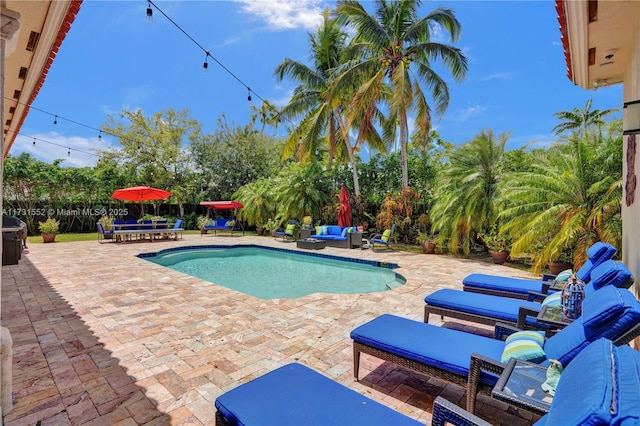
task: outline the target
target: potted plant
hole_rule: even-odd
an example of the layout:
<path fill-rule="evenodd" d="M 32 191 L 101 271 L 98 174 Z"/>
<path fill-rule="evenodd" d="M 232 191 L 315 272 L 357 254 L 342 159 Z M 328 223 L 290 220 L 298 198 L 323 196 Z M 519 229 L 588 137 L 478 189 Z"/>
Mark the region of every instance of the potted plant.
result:
<path fill-rule="evenodd" d="M 265 228 L 263 223 L 260 221 L 256 221 L 256 231 L 257 235 L 262 236 L 264 233 Z"/>
<path fill-rule="evenodd" d="M 573 250 L 565 248 L 559 255 L 556 260 L 547 262 L 547 266 L 549 267 L 551 274 L 556 275 L 565 270 L 572 269 L 573 265 Z"/>
<path fill-rule="evenodd" d="M 205 216 L 200 215 L 197 220 L 198 228 L 199 229 L 201 234 L 205 234 L 209 231 L 203 227 L 207 224 L 208 220 Z"/>
<path fill-rule="evenodd" d="M 53 218 L 49 217 L 45 222 L 39 222 L 39 229 L 41 233 L 44 243 L 50 243 L 55 241 L 55 237 L 59 230 L 59 221 Z"/>
<path fill-rule="evenodd" d="M 278 228 L 278 224 L 277 223 L 274 219 L 271 218 L 270 217 L 265 225 L 265 230 L 270 231 L 270 235 L 273 237 L 275 237 L 276 229 Z"/>
<path fill-rule="evenodd" d="M 508 236 L 503 235 L 498 232 L 493 232 L 486 234 L 482 234 L 481 237 L 485 245 L 489 251 L 492 257 L 494 263 L 501 265 L 505 263 L 509 255 L 511 245 Z"/>
<path fill-rule="evenodd" d="M 103 216 L 97 221 L 102 224 L 103 228 L 105 231 L 109 231 L 113 230 L 113 224 L 115 220 L 116 219 L 112 216 Z M 113 235 L 113 234 L 109 233 L 104 235 L 105 240 L 106 239 L 112 239 Z"/>
<path fill-rule="evenodd" d="M 423 232 L 421 232 L 417 235 L 416 240 L 421 246 L 424 254 L 434 254 L 436 246 L 435 240 L 435 236 L 431 234 Z"/>
<path fill-rule="evenodd" d="M 302 225 L 304 228 L 311 229 L 313 226 L 313 220 L 311 216 L 307 215 L 308 216 L 304 216 L 302 220 Z"/>

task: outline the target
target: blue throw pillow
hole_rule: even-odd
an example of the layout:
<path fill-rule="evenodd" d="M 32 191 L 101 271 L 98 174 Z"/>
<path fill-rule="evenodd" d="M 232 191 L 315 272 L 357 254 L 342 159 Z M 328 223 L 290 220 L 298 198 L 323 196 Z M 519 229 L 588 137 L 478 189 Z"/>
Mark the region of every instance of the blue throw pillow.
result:
<path fill-rule="evenodd" d="M 541 304 L 543 305 L 552 306 L 561 306 L 561 300 L 562 292 L 558 291 L 558 292 L 553 293 L 548 296 L 543 300 Z"/>
<path fill-rule="evenodd" d="M 557 275 L 555 280 L 558 281 L 564 281 L 564 282 L 568 281 L 568 280 L 572 274 L 572 269 L 568 269 L 561 272 Z"/>
<path fill-rule="evenodd" d="M 544 332 L 529 330 L 525 330 L 514 333 L 507 337 L 501 358 L 501 362 L 506 363 L 512 358 L 513 358 L 535 362 L 540 362 L 546 359 L 546 355 L 543 349 L 544 340 L 545 336 Z"/>

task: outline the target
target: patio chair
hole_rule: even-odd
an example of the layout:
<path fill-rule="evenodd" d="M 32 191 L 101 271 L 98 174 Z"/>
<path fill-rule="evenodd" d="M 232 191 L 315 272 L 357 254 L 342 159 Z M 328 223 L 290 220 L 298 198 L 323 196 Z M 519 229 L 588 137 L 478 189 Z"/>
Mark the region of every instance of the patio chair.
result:
<path fill-rule="evenodd" d="M 466 387 L 468 412 L 474 412 L 477 393 L 482 392 L 489 395 L 510 356 L 540 362 L 555 358 L 566 367 L 579 352 L 591 342 L 603 337 L 613 340 L 618 345 L 625 344 L 640 334 L 640 303 L 629 290 L 608 286 L 599 290 L 599 296 L 584 299 L 581 316 L 556 334 L 544 340 L 543 333 L 535 331 L 523 331 L 511 334 L 508 343 L 500 339 L 510 332 L 510 327 L 496 324 L 493 338 L 487 337 L 412 320 L 388 314 L 382 315 L 352 330 L 354 358 L 354 378 L 358 380 L 361 352 L 443 380 Z M 540 333 L 537 338 L 542 344 L 533 341 L 531 333 Z M 531 350 L 525 350 L 529 345 Z"/>
<path fill-rule="evenodd" d="M 424 322 L 428 322 L 430 314 L 434 314 L 474 322 L 491 325 L 497 322 L 502 322 L 516 325 L 521 328 L 526 327 L 546 328 L 543 324 L 538 323 L 535 319 L 543 304 L 560 306 L 560 293 L 556 291 L 555 296 L 547 296 L 541 293 L 530 292 L 529 301 L 478 293 L 449 289 L 440 289 L 425 297 Z M 633 275 L 623 263 L 609 260 L 594 268 L 590 275 L 591 281 L 585 285 L 585 297 L 589 297 L 597 290 L 608 285 L 613 285 L 620 288 L 629 288 L 634 281 Z"/>
<path fill-rule="evenodd" d="M 297 220 L 289 220 L 289 221 L 285 228 L 280 228 L 275 231 L 276 238 L 281 236 L 283 241 L 296 241 L 296 232 Z"/>
<path fill-rule="evenodd" d="M 101 244 L 105 239 L 109 238 L 113 240 L 114 231 L 112 230 L 105 230 L 102 223 L 101 222 L 97 222 L 98 234 L 98 242 Z M 106 237 L 106 236 L 110 236 L 111 237 Z"/>
<path fill-rule="evenodd" d="M 378 233 L 371 235 L 369 240 L 371 249 L 375 251 L 375 245 L 377 244 L 385 247 L 385 249 L 390 249 L 389 243 L 395 231 L 395 224 L 392 224 L 390 229 L 386 229 L 383 233 Z"/>
<path fill-rule="evenodd" d="M 640 375 L 640 353 L 628 346 L 615 346 L 610 340 L 602 338 L 590 344 L 576 356 L 572 362 L 563 372 L 559 381 L 548 412 L 536 422 L 534 426 L 554 425 L 573 426 L 581 426 L 587 424 L 609 425 L 636 424 L 640 423 Z M 490 424 L 438 395 L 434 402 L 432 414 L 432 426 L 444 426 L 444 424 L 489 426 Z"/>
<path fill-rule="evenodd" d="M 542 280 L 536 280 L 481 274 L 471 274 L 463 279 L 463 290 L 466 291 L 490 294 L 501 296 L 526 299 L 530 291 L 546 293 L 548 288 L 552 283 L 554 276 L 549 274 L 545 274 Z M 589 282 L 592 269 L 602 263 L 613 258 L 617 252 L 616 248 L 609 244 L 601 242 L 597 242 L 590 247 L 587 251 L 588 259 L 576 273 L 577 278 L 585 282 Z"/>
<path fill-rule="evenodd" d="M 291 363 L 241 385 L 219 396 L 215 401 L 216 413 L 216 425 L 302 425 L 307 426 L 346 425 L 420 425 L 422 424 L 346 387 L 301 364 Z"/>
<path fill-rule="evenodd" d="M 174 234 L 175 239 L 177 240 L 178 239 L 178 235 L 179 233 L 182 239 L 182 237 L 184 230 L 182 227 L 183 221 L 182 219 L 177 219 L 173 227 L 168 229 L 168 234 Z"/>

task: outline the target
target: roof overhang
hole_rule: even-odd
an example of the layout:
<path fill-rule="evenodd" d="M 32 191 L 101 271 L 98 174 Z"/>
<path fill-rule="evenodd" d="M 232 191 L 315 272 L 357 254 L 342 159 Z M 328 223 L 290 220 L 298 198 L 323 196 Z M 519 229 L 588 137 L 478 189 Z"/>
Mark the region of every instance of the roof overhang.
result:
<path fill-rule="evenodd" d="M 632 57 L 640 19 L 640 2 L 631 0 L 614 1 L 608 0 L 556 0 L 556 7 L 569 79 L 577 85 L 586 89 L 593 89 L 622 82 L 627 68 Z"/>
<path fill-rule="evenodd" d="M 44 82 L 52 63 L 80 8 L 82 0 L 23 1 L 7 0 L 3 7 L 19 14 L 19 28 L 15 43 L 15 48 L 5 59 L 4 80 L 4 96 L 3 127 L 5 142 L 3 156 L 7 156 L 16 138 L 33 102 Z"/>

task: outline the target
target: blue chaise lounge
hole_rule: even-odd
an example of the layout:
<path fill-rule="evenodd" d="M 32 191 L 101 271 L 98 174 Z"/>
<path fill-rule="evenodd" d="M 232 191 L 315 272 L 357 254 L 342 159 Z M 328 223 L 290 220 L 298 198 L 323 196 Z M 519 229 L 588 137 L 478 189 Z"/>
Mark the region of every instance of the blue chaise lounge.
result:
<path fill-rule="evenodd" d="M 504 337 L 505 327 L 495 325 L 495 339 L 386 314 L 375 318 L 352 331 L 354 358 L 354 377 L 358 380 L 361 352 L 431 376 L 440 378 L 459 385 L 466 386 L 468 410 L 473 413 L 478 390 L 489 394 L 506 365 L 501 361 L 521 339 L 528 340 L 531 336 L 523 336 L 519 333 L 539 333 L 535 331 L 524 331 L 514 334 L 510 345 L 499 339 Z M 619 344 L 626 344 L 640 333 L 640 303 L 629 290 L 606 286 L 598 291 L 598 297 L 591 297 L 584 300 L 581 316 L 556 334 L 544 340 L 542 345 L 527 354 L 527 359 L 540 362 L 550 359 L 557 359 L 566 367 L 575 356 L 591 342 L 601 337 L 609 338 Z"/>
<path fill-rule="evenodd" d="M 564 426 L 601 425 L 636 425 L 640 423 L 640 353 L 628 346 L 617 346 L 607 339 L 601 338 L 590 344 L 578 354 L 569 366 L 563 371 L 556 388 L 548 413 L 535 422 L 534 426 L 560 425 Z M 471 426 L 490 426 L 490 424 L 439 396 L 434 403 L 432 415 L 432 426 L 443 426 L 447 424 Z"/>
<path fill-rule="evenodd" d="M 557 297 L 547 297 L 545 302 L 543 294 L 531 293 L 531 301 L 463 291 L 452 289 L 440 289 L 425 297 L 424 322 L 428 322 L 430 314 L 445 316 L 490 325 L 500 322 L 515 324 L 519 327 L 531 326 L 543 328 L 542 324 L 536 323 L 535 317 L 541 308 L 541 303 L 560 305 L 559 292 L 555 293 Z M 613 285 L 620 288 L 629 288 L 635 280 L 626 266 L 621 262 L 609 260 L 594 268 L 590 276 L 592 281 L 585 285 L 585 297 L 589 297 L 596 290 L 607 285 Z"/>
<path fill-rule="evenodd" d="M 529 291 L 546 293 L 548 288 L 552 281 L 530 279 L 526 279 L 474 273 L 469 275 L 463 279 L 463 290 L 466 291 L 482 293 L 515 298 L 527 299 Z M 591 270 L 596 266 L 613 258 L 618 250 L 608 243 L 597 242 L 590 247 L 587 251 L 588 259 L 576 273 L 577 277 L 584 282 L 589 282 Z"/>
<path fill-rule="evenodd" d="M 364 425 L 397 426 L 407 425 L 416 426 L 420 423 L 346 387 L 301 364 L 293 363 L 279 368 L 229 391 L 218 397 L 215 402 L 216 412 L 216 425 L 221 426 L 253 425 L 304 426 Z"/>

